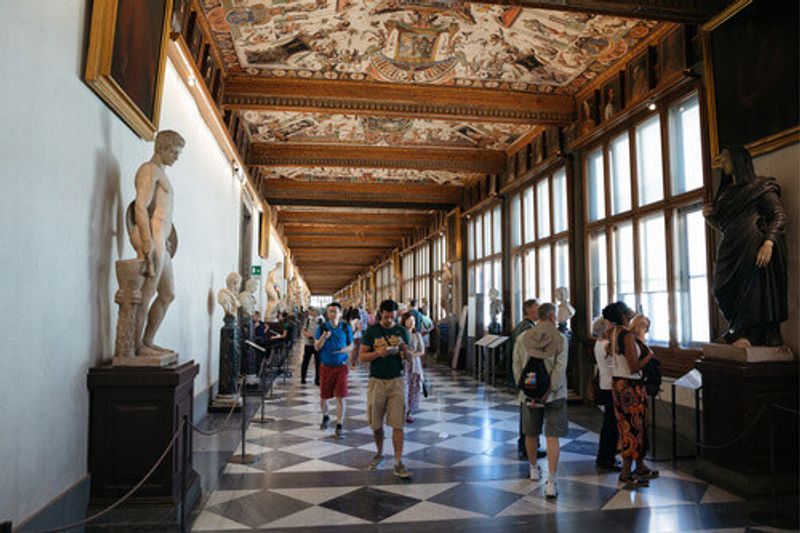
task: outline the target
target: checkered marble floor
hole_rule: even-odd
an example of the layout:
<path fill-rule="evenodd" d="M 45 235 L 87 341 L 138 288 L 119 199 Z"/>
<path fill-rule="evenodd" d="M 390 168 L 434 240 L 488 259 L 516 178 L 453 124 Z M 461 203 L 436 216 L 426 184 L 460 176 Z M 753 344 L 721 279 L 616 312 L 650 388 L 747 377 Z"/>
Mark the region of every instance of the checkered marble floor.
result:
<path fill-rule="evenodd" d="M 527 463 L 517 460 L 518 405 L 514 396 L 438 366 L 425 370 L 432 389 L 414 423 L 406 426 L 404 462 L 413 475 L 412 481 L 397 480 L 392 474 L 392 447 L 390 438 L 385 442 L 386 463 L 377 472 L 365 469 L 375 450 L 365 414 L 367 367 L 350 373 L 350 389 L 344 439 L 334 440 L 332 430 L 321 432 L 318 390 L 313 384 L 301 385 L 297 376 L 285 385 L 277 381 L 273 399 L 266 400 L 267 425 L 251 424 L 247 432 L 246 451 L 261 458 L 253 465 L 226 463 L 193 526 L 193 531 L 297 530 L 385 531 L 441 531 L 443 527 L 499 531 L 530 530 L 535 527 L 573 532 L 588 526 L 604 531 L 740 530 L 749 525 L 739 498 L 684 473 L 658 465 L 663 477 L 644 489 L 626 491 L 619 489 L 615 474 L 597 474 L 594 464 L 598 435 L 571 422 L 568 437 L 562 440 L 558 500 L 545 499 L 543 482 L 529 482 Z"/>

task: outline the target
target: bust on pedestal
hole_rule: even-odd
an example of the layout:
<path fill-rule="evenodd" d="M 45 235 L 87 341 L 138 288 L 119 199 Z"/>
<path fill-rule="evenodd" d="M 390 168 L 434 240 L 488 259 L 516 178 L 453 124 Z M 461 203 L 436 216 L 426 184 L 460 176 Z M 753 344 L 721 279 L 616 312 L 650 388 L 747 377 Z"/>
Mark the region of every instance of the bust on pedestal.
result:
<path fill-rule="evenodd" d="M 245 283 L 245 289 L 239 294 L 240 308 L 240 351 L 244 358 L 244 363 L 245 367 L 243 370 L 248 379 L 248 383 L 257 382 L 256 374 L 258 370 L 256 366 L 256 360 L 253 348 L 248 346 L 245 341 L 254 341 L 254 327 L 252 319 L 257 303 L 255 294 L 258 289 L 258 280 L 254 278 L 250 278 Z"/>
<path fill-rule="evenodd" d="M 218 302 L 224 311 L 223 325 L 220 331 L 220 344 L 219 377 L 218 391 L 213 400 L 211 406 L 212 411 L 219 409 L 226 410 L 234 403 L 241 406 L 241 398 L 237 398 L 238 388 L 237 384 L 240 366 L 240 344 L 238 324 L 236 315 L 240 306 L 239 297 L 239 290 L 241 283 L 241 276 L 236 272 L 230 272 L 226 278 L 226 287 L 218 291 Z"/>
<path fill-rule="evenodd" d="M 499 320 L 504 308 L 499 292 L 496 288 L 491 288 L 489 294 L 490 302 L 489 306 L 490 310 L 491 321 L 488 327 L 488 333 L 495 335 L 500 335 L 502 332 L 502 327 Z"/>

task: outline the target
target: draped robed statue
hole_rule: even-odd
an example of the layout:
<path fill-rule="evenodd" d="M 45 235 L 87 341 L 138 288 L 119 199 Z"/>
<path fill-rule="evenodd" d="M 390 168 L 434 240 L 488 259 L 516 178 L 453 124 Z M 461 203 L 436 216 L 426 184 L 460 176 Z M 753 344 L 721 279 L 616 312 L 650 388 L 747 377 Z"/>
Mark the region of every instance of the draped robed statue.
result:
<path fill-rule="evenodd" d="M 756 176 L 750 152 L 740 146 L 730 146 L 721 152 L 722 178 L 719 189 L 712 203 L 704 208 L 703 213 L 708 223 L 723 233 L 717 252 L 713 290 L 721 310 L 729 325 L 729 330 L 722 337 L 722 341 L 740 346 L 783 346 L 780 324 L 788 318 L 787 249 L 785 230 L 787 217 L 780 201 L 780 187 L 773 178 Z"/>

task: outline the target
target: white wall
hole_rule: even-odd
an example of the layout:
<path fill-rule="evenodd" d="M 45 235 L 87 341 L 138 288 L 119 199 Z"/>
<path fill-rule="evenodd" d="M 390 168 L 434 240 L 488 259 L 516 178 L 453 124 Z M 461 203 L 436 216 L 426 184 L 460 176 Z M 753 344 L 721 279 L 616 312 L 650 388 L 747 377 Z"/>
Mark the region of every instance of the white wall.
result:
<path fill-rule="evenodd" d="M 754 159 L 755 168 L 758 175 L 774 177 L 781 186 L 781 200 L 788 217 L 787 235 L 789 288 L 788 293 L 788 305 L 789 317 L 782 327 L 782 331 L 785 341 L 792 349 L 796 355 L 800 353 L 800 278 L 800 220 L 800 144 L 795 144 L 782 149 Z"/>
<path fill-rule="evenodd" d="M 116 310 L 112 297 L 117 286 L 113 270 L 114 260 L 134 256 L 122 224 L 123 209 L 134 198 L 133 177 L 138 166 L 152 155 L 152 145 L 142 141 L 81 81 L 89 1 L 7 0 L 0 3 L 0 48 L 11 51 L 0 60 L 0 86 L 2 167 L 0 285 L 0 430 L 0 517 L 19 523 L 87 474 L 88 395 L 86 381 L 87 369 L 111 357 Z M 202 366 L 194 387 L 197 393 L 217 380 L 218 332 L 222 317 L 214 298 L 227 273 L 238 268 L 240 186 L 174 69 L 168 64 L 162 106 L 161 127 L 178 130 L 188 141 L 182 157 L 168 172 L 175 189 L 175 221 L 181 243 L 175 260 L 176 298 L 156 339 L 160 344 L 177 349 L 182 360 L 194 359 Z"/>

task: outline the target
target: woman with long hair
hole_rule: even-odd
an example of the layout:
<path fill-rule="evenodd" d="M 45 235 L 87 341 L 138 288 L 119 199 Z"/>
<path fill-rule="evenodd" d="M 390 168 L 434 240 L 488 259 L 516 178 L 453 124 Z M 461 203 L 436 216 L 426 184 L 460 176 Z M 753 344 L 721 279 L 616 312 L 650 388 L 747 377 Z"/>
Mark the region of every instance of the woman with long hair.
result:
<path fill-rule="evenodd" d="M 425 352 L 425 348 L 424 341 L 421 334 L 416 330 L 416 320 L 414 316 L 411 312 L 405 312 L 401 318 L 401 325 L 409 331 L 410 337 L 410 342 L 408 348 L 408 352 L 411 358 L 404 360 L 404 372 L 406 392 L 406 423 L 414 423 L 413 414 L 418 411 L 421 398 L 422 389 L 423 373 L 421 358 Z"/>
<path fill-rule="evenodd" d="M 602 317 L 597 317 L 592 323 L 592 334 L 595 339 L 594 353 L 598 371 L 599 396 L 596 402 L 603 407 L 603 422 L 600 434 L 596 463 L 597 469 L 607 471 L 620 471 L 621 468 L 616 459 L 619 436 L 612 393 L 612 383 L 613 361 L 608 355 L 609 332 L 611 328 L 610 322 Z"/>
<path fill-rule="evenodd" d="M 642 320 L 633 316 L 632 312 L 624 302 L 614 302 L 603 309 L 603 315 L 612 325 L 609 336 L 608 356 L 612 358 L 613 367 L 612 394 L 620 441 L 622 460 L 622 469 L 619 479 L 627 490 L 649 485 L 649 480 L 658 477 L 658 472 L 648 468 L 644 461 L 648 445 L 647 438 L 647 393 L 642 377 L 642 370 L 654 356 L 652 352 L 642 341 L 650 322 L 646 319 L 646 329 Z M 637 329 L 633 332 L 629 327 L 633 319 Z"/>

